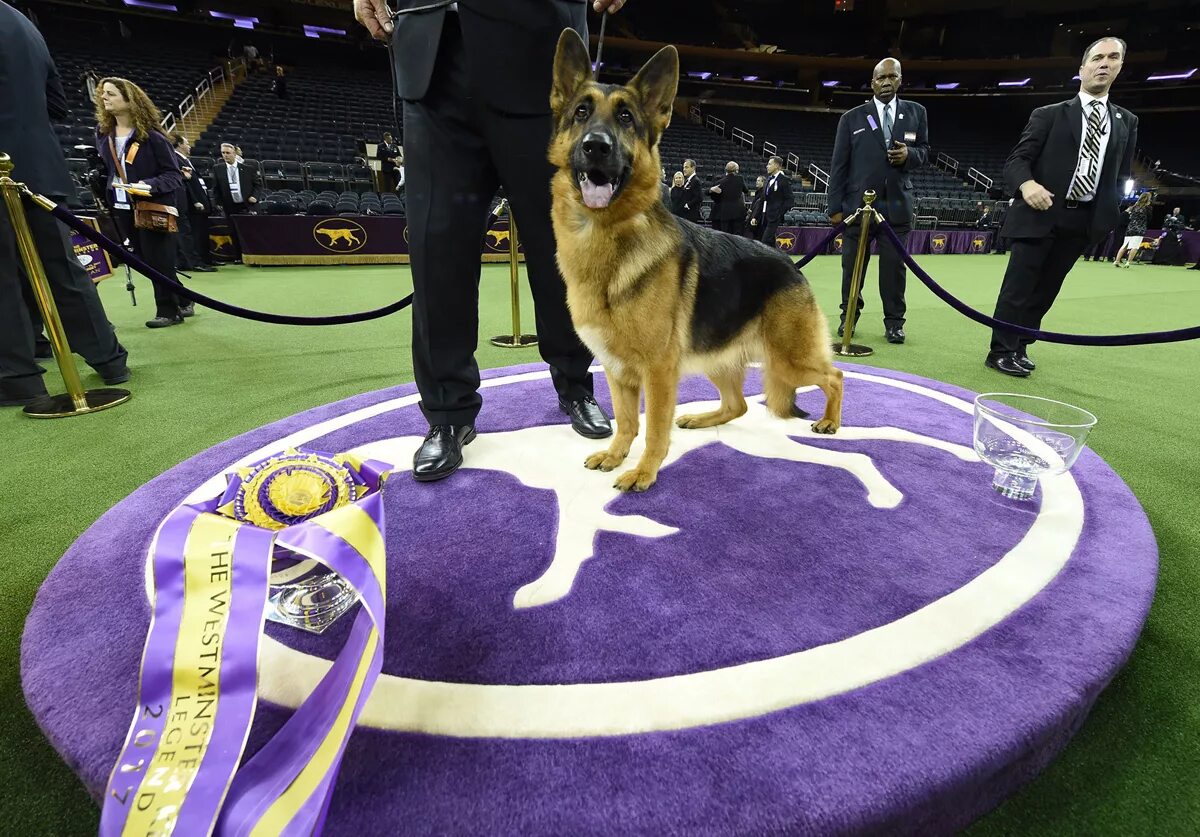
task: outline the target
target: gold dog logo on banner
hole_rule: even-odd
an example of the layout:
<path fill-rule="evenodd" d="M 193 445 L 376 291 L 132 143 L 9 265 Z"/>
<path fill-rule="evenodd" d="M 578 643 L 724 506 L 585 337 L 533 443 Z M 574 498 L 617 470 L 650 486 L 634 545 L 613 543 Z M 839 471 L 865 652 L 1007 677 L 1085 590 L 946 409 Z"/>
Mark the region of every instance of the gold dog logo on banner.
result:
<path fill-rule="evenodd" d="M 839 253 L 842 251 L 843 245 L 843 235 L 839 235 L 834 238 L 832 243 L 834 252 Z"/>
<path fill-rule="evenodd" d="M 947 245 L 947 237 L 944 235 L 934 235 L 931 240 L 931 251 L 934 253 L 944 253 Z"/>
<path fill-rule="evenodd" d="M 792 234 L 781 234 L 776 236 L 776 248 L 789 252 L 792 250 L 796 243 L 796 236 Z"/>
<path fill-rule="evenodd" d="M 313 233 L 314 238 L 321 247 L 339 254 L 355 252 L 365 246 L 367 239 L 367 234 L 364 228 L 356 222 L 345 218 L 323 220 L 314 226 Z"/>
<path fill-rule="evenodd" d="M 985 239 L 982 237 L 974 237 L 972 240 L 972 248 L 974 252 L 981 252 L 984 247 Z"/>
<path fill-rule="evenodd" d="M 502 229 L 489 229 L 487 233 L 487 248 L 490 250 L 507 252 L 510 238 L 510 230 L 506 227 Z"/>
<path fill-rule="evenodd" d="M 233 246 L 232 235 L 209 234 L 211 250 L 219 252 L 224 251 L 228 249 L 232 250 Z"/>

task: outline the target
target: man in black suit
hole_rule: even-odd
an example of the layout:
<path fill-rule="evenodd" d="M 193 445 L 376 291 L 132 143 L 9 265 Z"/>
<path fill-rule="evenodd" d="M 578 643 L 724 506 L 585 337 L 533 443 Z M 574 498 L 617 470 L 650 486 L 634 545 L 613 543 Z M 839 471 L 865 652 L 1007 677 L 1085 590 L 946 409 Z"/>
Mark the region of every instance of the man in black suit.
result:
<path fill-rule="evenodd" d="M 220 147 L 222 161 L 214 166 L 212 173 L 217 198 L 223 209 L 226 217 L 237 261 L 241 260 L 241 248 L 235 225 L 232 219 L 235 215 L 246 213 L 257 204 L 262 192 L 263 186 L 260 170 L 237 160 L 236 146 L 231 143 L 222 143 Z"/>
<path fill-rule="evenodd" d="M 913 185 L 909 173 L 925 164 L 929 153 L 927 114 L 923 105 L 897 98 L 903 77 L 900 62 L 890 58 L 880 61 L 873 70 L 872 81 L 873 99 L 844 113 L 838 123 L 829 182 L 828 211 L 834 224 L 860 207 L 865 190 L 874 190 L 877 196 L 874 207 L 886 218 L 902 241 L 908 236 L 914 211 Z M 879 249 L 879 283 L 886 337 L 889 343 L 904 343 L 906 271 L 900 255 L 890 245 L 882 244 Z M 842 252 L 843 281 L 839 337 L 843 333 L 848 299 L 861 228 L 856 224 L 846 230 Z M 864 303 L 860 294 L 856 311 L 861 312 Z M 877 227 L 871 228 L 872 238 L 880 235 Z"/>
<path fill-rule="evenodd" d="M 757 239 L 773 248 L 776 247 L 776 237 L 777 229 L 785 214 L 792 206 L 793 199 L 790 176 L 784 171 L 782 158 L 773 155 L 767 162 L 767 177 L 761 191 L 762 201 L 758 215 L 751 219 L 752 226 L 757 232 Z"/>
<path fill-rule="evenodd" d="M 177 268 L 184 271 L 203 272 L 214 272 L 209 245 L 208 214 L 211 210 L 211 202 L 206 190 L 204 181 L 196 171 L 189 158 L 191 147 L 187 137 L 179 133 L 174 133 L 171 138 L 183 178 L 183 185 L 177 192 L 176 207 L 178 211 Z"/>
<path fill-rule="evenodd" d="M 717 184 L 710 188 L 714 203 L 710 218 L 714 229 L 736 235 L 741 235 L 746 211 L 744 196 L 747 190 L 744 181 L 739 173 L 739 164 L 731 160 L 725 167 L 726 174 Z"/>
<path fill-rule="evenodd" d="M 1067 101 L 1035 109 L 1004 168 L 1006 188 L 1016 193 L 1000 234 L 1012 240 L 1012 250 L 995 309 L 995 319 L 1037 329 L 1059 293 L 1067 273 L 1088 245 L 1106 237 L 1119 223 L 1122 186 L 1129 175 L 1136 146 L 1138 119 L 1133 113 L 1108 101 L 1108 90 L 1121 71 L 1126 46 L 1122 39 L 1109 37 L 1094 42 L 1084 53 L 1078 94 Z M 1026 352 L 1031 339 L 998 329 L 994 331 L 985 365 L 1010 376 L 1026 377 L 1036 368 Z"/>
<path fill-rule="evenodd" d="M 401 147 L 394 141 L 391 132 L 385 132 L 377 149 L 377 157 L 381 162 L 381 168 L 384 184 L 389 190 L 394 191 L 399 188 L 400 182 Z"/>
<path fill-rule="evenodd" d="M 701 209 L 703 202 L 703 188 L 699 177 L 696 171 L 695 161 L 691 159 L 685 159 L 682 168 L 685 180 L 684 185 L 685 198 L 684 203 L 684 213 L 683 217 L 695 223 L 701 223 L 702 219 Z"/>
<path fill-rule="evenodd" d="M 533 295 L 541 356 L 549 365 L 560 408 L 578 433 L 593 439 L 611 435 L 611 423 L 592 396 L 591 355 L 575 333 L 566 304 L 566 288 L 557 268 L 550 214 L 551 166 L 545 157 L 552 126 L 549 104 L 553 59 L 560 32 L 569 27 L 586 36 L 586 7 L 582 0 L 460 0 L 456 3 L 424 0 L 401 0 L 394 24 L 384 0 L 355 0 L 355 17 L 379 40 L 391 40 L 399 96 L 403 101 L 411 268 L 414 282 L 413 355 L 415 377 L 430 430 L 414 457 L 413 477 L 421 482 L 452 475 L 463 463 L 463 447 L 475 437 L 474 423 L 482 402 L 477 361 L 479 256 L 491 199 L 501 185 L 510 202 L 525 249 L 527 271 Z M 619 9 L 624 0 L 596 0 L 597 11 Z"/>
<path fill-rule="evenodd" d="M 0 98 L 0 150 L 12 156 L 14 180 L 25 183 L 33 190 L 61 202 L 76 192 L 50 119 L 65 120 L 69 111 L 59 75 L 41 35 L 28 19 L 0 0 L 0 89 L 7 91 Z M 109 386 L 129 380 L 127 353 L 115 336 L 92 281 L 77 260 L 65 228 L 50 215 L 26 201 L 27 219 L 72 351 L 81 355 Z M 35 361 L 35 329 L 25 302 L 25 278 L 8 212 L 0 206 L 0 406 L 21 406 L 48 394 L 41 377 L 45 372 Z"/>

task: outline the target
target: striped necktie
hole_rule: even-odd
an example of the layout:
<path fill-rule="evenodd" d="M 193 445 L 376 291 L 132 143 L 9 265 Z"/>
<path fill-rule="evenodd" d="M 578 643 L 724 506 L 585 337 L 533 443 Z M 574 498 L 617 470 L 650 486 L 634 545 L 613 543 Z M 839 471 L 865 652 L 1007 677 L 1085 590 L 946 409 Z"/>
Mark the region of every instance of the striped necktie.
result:
<path fill-rule="evenodd" d="M 1088 117 L 1087 130 L 1082 146 L 1080 162 L 1086 165 L 1077 164 L 1076 173 L 1068 192 L 1067 198 L 1077 200 L 1095 193 L 1099 175 L 1100 140 L 1104 132 L 1102 103 L 1094 100 L 1089 103 L 1090 113 Z"/>

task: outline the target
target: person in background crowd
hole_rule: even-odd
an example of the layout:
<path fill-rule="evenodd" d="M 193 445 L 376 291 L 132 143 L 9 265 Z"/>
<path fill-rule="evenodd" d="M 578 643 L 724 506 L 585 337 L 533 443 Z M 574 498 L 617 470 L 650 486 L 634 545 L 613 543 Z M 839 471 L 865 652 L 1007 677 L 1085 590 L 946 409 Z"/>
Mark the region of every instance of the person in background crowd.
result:
<path fill-rule="evenodd" d="M 96 146 L 109 175 L 107 197 L 117 229 L 144 261 L 169 278 L 178 281 L 175 270 L 178 232 L 137 228 L 134 211 L 140 201 L 173 206 L 184 182 L 174 148 L 161 130 L 162 115 L 141 88 L 129 80 L 111 77 L 99 81 L 96 102 Z M 193 305 L 158 283 L 153 283 L 157 316 L 145 323 L 147 327 L 156 329 L 177 325 L 194 313 Z M 131 185 L 149 196 L 139 196 L 126 187 Z"/>
<path fill-rule="evenodd" d="M 1181 265 L 1185 263 L 1182 248 L 1182 234 L 1186 227 L 1186 222 L 1180 207 L 1175 207 L 1172 213 L 1165 217 L 1162 223 L 1163 232 L 1153 259 L 1153 264 Z"/>
<path fill-rule="evenodd" d="M 377 148 L 376 156 L 380 161 L 384 184 L 391 190 L 396 190 L 402 182 L 400 175 L 401 167 L 401 150 L 399 145 L 394 141 L 393 136 L 390 132 L 385 132 L 381 142 Z"/>
<path fill-rule="evenodd" d="M 765 176 L 759 175 L 756 180 L 749 211 L 745 217 L 744 235 L 753 240 L 758 240 L 760 232 L 757 221 L 761 217 L 765 198 L 765 186 L 766 180 Z"/>
<path fill-rule="evenodd" d="M 275 70 L 275 76 L 272 82 L 272 90 L 279 99 L 287 99 L 287 80 L 284 67 L 281 65 L 276 65 Z"/>
<path fill-rule="evenodd" d="M 68 105 L 61 79 L 40 33 L 20 12 L 0 1 L 0 77 L 6 80 L 7 93 L 0 95 L 0 148 L 13 159 L 13 178 L 62 204 L 76 191 L 51 123 L 68 117 Z M 94 284 L 76 258 L 66 229 L 44 210 L 30 208 L 25 214 L 71 349 L 83 357 L 108 386 L 128 381 L 127 352 L 115 337 Z M 7 211 L 0 207 L 0 406 L 23 406 L 48 394 L 42 376 L 45 370 L 36 363 L 35 339 L 40 331 L 40 317 L 35 323 L 25 302 L 28 285 L 21 266 L 16 240 Z"/>
<path fill-rule="evenodd" d="M 211 211 L 211 203 L 204 180 L 196 171 L 190 160 L 191 147 L 188 138 L 178 132 L 171 136 L 173 146 L 178 157 L 181 173 L 184 179 L 183 188 L 178 196 L 177 206 L 180 212 L 179 223 L 179 243 L 178 267 L 184 271 L 205 272 L 215 272 L 210 250 L 208 216 Z"/>
<path fill-rule="evenodd" d="M 699 224 L 702 220 L 701 208 L 703 203 L 703 191 L 701 182 L 696 170 L 695 160 L 687 159 L 683 162 L 684 187 L 685 196 L 682 217 Z"/>
<path fill-rule="evenodd" d="M 872 99 L 846 112 L 839 118 L 830 173 L 828 213 L 834 225 L 858 209 L 867 190 L 877 193 L 874 208 L 886 218 L 901 241 L 905 241 L 911 228 L 915 208 L 911 172 L 925 165 L 930 153 L 927 111 L 921 104 L 898 98 L 902 83 L 902 68 L 898 60 L 886 57 L 875 66 L 871 79 Z M 880 242 L 878 277 L 886 339 L 891 344 L 905 343 L 906 287 L 906 267 L 895 247 Z M 839 337 L 843 331 L 852 276 L 861 230 L 855 225 L 845 231 L 842 253 L 843 280 Z M 869 234 L 878 241 L 882 227 L 873 225 Z M 856 302 L 860 313 L 864 304 L 862 294 Z"/>
<path fill-rule="evenodd" d="M 711 223 L 714 229 L 737 235 L 741 234 L 746 211 L 744 196 L 747 190 L 743 179 L 739 173 L 739 164 L 730 160 L 725 167 L 726 174 L 717 184 L 710 188 L 714 203 L 710 218 Z"/>
<path fill-rule="evenodd" d="M 261 174 L 258 169 L 246 165 L 241 159 L 234 145 L 226 142 L 221 144 L 221 152 L 222 162 L 215 165 L 212 173 L 215 191 L 229 224 L 229 229 L 235 253 L 235 261 L 241 261 L 241 247 L 233 217 L 251 211 L 258 202 L 262 187 Z"/>
<path fill-rule="evenodd" d="M 1150 192 L 1145 192 L 1138 199 L 1136 203 L 1124 212 L 1127 217 L 1127 224 L 1122 244 L 1113 261 L 1115 267 L 1130 267 L 1131 262 L 1138 252 L 1147 229 L 1151 207 L 1151 196 Z M 1122 257 L 1125 258 L 1122 266 Z"/>
<path fill-rule="evenodd" d="M 767 175 L 763 191 L 763 201 L 760 214 L 752 218 L 751 223 L 758 231 L 760 241 L 774 248 L 776 244 L 776 231 L 786 212 L 791 208 L 793 200 L 790 177 L 783 169 L 783 159 L 777 156 L 771 156 L 767 164 Z"/>
<path fill-rule="evenodd" d="M 1109 101 L 1109 90 L 1122 68 L 1127 45 L 1120 38 L 1106 37 L 1091 43 L 1084 53 L 1079 70 L 1080 89 L 1071 99 L 1035 109 L 1006 163 L 1003 174 L 1007 190 L 1017 194 L 1004 222 L 1003 233 L 1014 241 L 994 313 L 995 319 L 1037 330 L 1051 308 L 1069 271 L 1090 244 L 1108 235 L 1119 221 L 1123 185 L 1130 174 L 1137 143 L 1138 116 Z M 1032 339 L 998 328 L 994 330 L 984 366 L 1013 377 L 1028 377 L 1036 367 L 1026 351 Z"/>
<path fill-rule="evenodd" d="M 687 193 L 684 187 L 685 179 L 684 175 L 682 171 L 677 171 L 673 176 L 672 186 L 670 190 L 670 195 L 669 206 L 672 213 L 679 217 L 686 217 L 686 210 L 685 205 L 687 201 Z"/>
<path fill-rule="evenodd" d="M 660 181 L 661 197 L 664 204 L 669 208 L 670 206 L 671 183 L 668 181 L 665 167 L 660 167 Z"/>

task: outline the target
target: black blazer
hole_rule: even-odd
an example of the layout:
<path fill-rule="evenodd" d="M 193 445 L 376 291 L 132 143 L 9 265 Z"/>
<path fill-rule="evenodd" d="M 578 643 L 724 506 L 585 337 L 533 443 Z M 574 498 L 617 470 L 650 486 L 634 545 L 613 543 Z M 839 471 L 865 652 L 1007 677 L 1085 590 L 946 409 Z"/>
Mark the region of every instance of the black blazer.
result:
<path fill-rule="evenodd" d="M 1082 105 L 1077 94 L 1067 101 L 1035 109 L 1006 163 L 1004 171 L 1005 187 L 1015 196 L 1000 233 L 1007 238 L 1038 238 L 1049 234 L 1065 209 L 1065 201 L 1077 164 L 1083 129 Z M 1123 183 L 1130 173 L 1137 142 L 1138 117 L 1131 112 L 1113 104 L 1110 99 L 1108 107 L 1110 134 L 1097 191 L 1092 219 L 1091 238 L 1096 243 L 1117 226 L 1120 219 L 1120 202 Z M 1020 195 L 1020 185 L 1031 178 L 1054 194 L 1050 210 L 1040 211 L 1029 208 Z"/>
<path fill-rule="evenodd" d="M 727 174 L 715 185 L 721 189 L 720 194 L 710 193 L 715 204 L 710 220 L 742 220 L 745 216 L 746 207 L 744 197 L 747 190 L 743 178 L 737 174 Z"/>
<path fill-rule="evenodd" d="M 750 209 L 747 217 L 747 221 L 754 219 L 764 219 L 763 210 L 765 203 L 765 189 L 757 192 L 752 200 Z"/>
<path fill-rule="evenodd" d="M 212 211 L 211 200 L 202 182 L 201 176 L 195 169 L 190 160 L 176 152 L 181 170 L 190 169 L 192 173 L 191 179 L 183 178 L 183 187 L 179 193 L 179 210 L 195 214 L 201 212 L 208 213 Z M 204 207 L 203 211 L 195 208 L 196 203 L 201 203 Z"/>
<path fill-rule="evenodd" d="M 687 200 L 687 194 L 684 187 L 677 187 L 673 186 L 670 190 L 669 206 L 672 213 L 679 217 L 686 217 L 687 211 L 684 206 Z"/>
<path fill-rule="evenodd" d="M 144 182 L 151 187 L 150 200 L 175 205 L 177 191 L 183 188 L 183 179 L 176 154 L 168 139 L 159 131 L 151 131 L 147 139 L 139 142 L 133 161 L 128 160 L 130 149 L 136 138 L 131 138 L 130 145 L 126 147 L 126 159 L 124 166 L 127 183 Z M 113 199 L 111 184 L 114 179 L 120 177 L 120 172 L 113 159 L 108 134 L 102 134 L 97 130 L 95 143 L 98 151 L 110 175 L 108 194 L 110 205 Z"/>
<path fill-rule="evenodd" d="M 783 220 L 784 214 L 792 207 L 793 201 L 791 178 L 786 171 L 781 170 L 774 176 L 768 176 L 763 192 L 764 201 L 763 213 L 767 223 L 778 223 Z"/>
<path fill-rule="evenodd" d="M 0 91 L 0 150 L 10 155 L 14 164 L 13 179 L 24 182 L 34 191 L 58 198 L 74 195 L 76 191 L 57 137 L 49 120 L 63 120 L 70 112 L 58 73 L 41 35 L 29 20 L 11 6 L 0 0 Z"/>
<path fill-rule="evenodd" d="M 828 213 L 850 215 L 861 206 L 864 191 L 873 189 L 878 197 L 874 205 L 892 224 L 910 224 L 914 211 L 913 185 L 909 173 L 926 164 L 929 154 L 929 141 L 926 109 L 921 104 L 896 98 L 897 110 L 893 126 L 893 139 L 908 146 L 908 158 L 903 166 L 895 167 L 888 163 L 882 130 L 873 98 L 843 114 L 838 123 L 829 182 Z"/>
<path fill-rule="evenodd" d="M 463 34 L 468 71 L 476 94 L 488 105 L 503 112 L 521 114 L 548 114 L 553 61 L 559 35 L 564 28 L 573 28 L 587 41 L 587 0 L 458 0 L 458 13 L 443 8 L 397 16 L 392 41 L 399 97 L 417 101 L 426 95 L 436 58 L 443 25 L 447 15 L 458 15 Z M 432 0 L 399 0 L 398 10 L 428 5 Z"/>
<path fill-rule="evenodd" d="M 684 200 L 683 217 L 696 223 L 702 221 L 701 210 L 703 202 L 703 187 L 698 174 L 694 174 L 689 178 L 685 178 L 685 183 L 683 188 Z"/>
<path fill-rule="evenodd" d="M 257 168 L 249 166 L 244 163 L 238 163 L 238 167 L 243 203 L 249 204 L 249 198 L 253 196 L 258 200 L 262 200 L 262 193 L 263 185 L 261 173 Z M 233 200 L 229 182 L 227 165 L 223 160 L 215 163 L 212 172 L 213 185 L 219 202 L 228 214 L 230 209 L 236 205 Z"/>
<path fill-rule="evenodd" d="M 396 164 L 390 161 L 395 158 L 399 158 L 400 154 L 400 147 L 397 143 L 389 145 L 382 142 L 378 145 L 376 156 L 381 162 L 381 169 L 385 172 L 389 172 L 396 169 Z"/>

